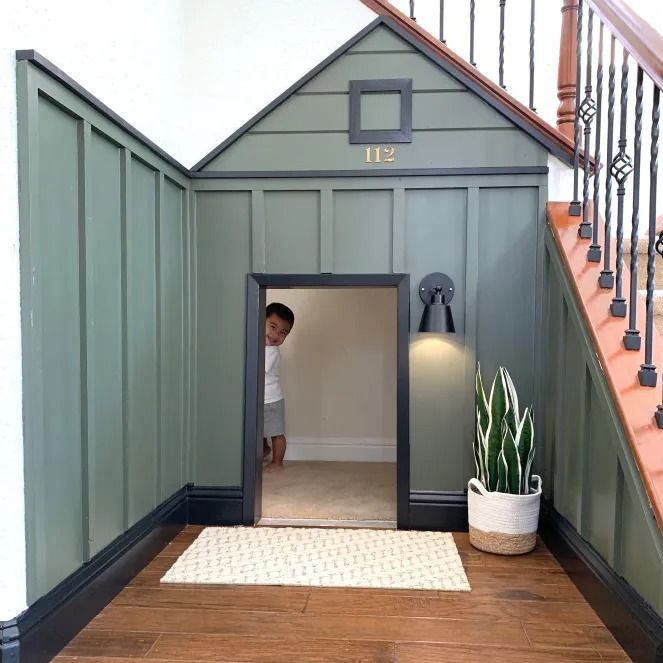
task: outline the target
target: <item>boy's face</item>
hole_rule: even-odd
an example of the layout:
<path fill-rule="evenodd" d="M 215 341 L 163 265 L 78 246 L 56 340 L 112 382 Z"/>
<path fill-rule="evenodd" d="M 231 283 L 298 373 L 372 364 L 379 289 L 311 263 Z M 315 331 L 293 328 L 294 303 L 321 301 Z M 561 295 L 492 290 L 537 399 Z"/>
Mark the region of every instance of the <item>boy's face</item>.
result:
<path fill-rule="evenodd" d="M 281 346 L 291 329 L 290 324 L 273 313 L 266 319 L 265 332 L 265 344 L 268 346 Z"/>

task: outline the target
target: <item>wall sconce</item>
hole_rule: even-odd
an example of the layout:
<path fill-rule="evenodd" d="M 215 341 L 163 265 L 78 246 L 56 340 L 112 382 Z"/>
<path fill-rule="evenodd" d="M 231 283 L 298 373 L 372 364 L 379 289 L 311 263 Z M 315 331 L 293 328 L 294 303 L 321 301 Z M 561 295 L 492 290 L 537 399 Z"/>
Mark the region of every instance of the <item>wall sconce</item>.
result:
<path fill-rule="evenodd" d="M 431 273 L 423 278 L 419 287 L 419 294 L 425 306 L 418 332 L 439 333 L 455 333 L 455 328 L 451 310 L 449 304 L 454 294 L 454 284 L 450 277 L 441 273 Z"/>

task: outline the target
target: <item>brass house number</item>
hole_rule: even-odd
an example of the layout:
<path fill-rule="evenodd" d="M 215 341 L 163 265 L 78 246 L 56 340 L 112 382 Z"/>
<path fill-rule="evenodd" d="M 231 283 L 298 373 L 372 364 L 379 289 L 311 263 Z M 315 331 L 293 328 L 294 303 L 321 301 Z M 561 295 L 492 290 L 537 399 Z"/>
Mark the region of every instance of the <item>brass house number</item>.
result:
<path fill-rule="evenodd" d="M 371 146 L 365 148 L 365 163 L 373 164 L 374 163 L 391 163 L 395 162 L 395 148 L 392 146 L 386 146 L 370 147 Z"/>

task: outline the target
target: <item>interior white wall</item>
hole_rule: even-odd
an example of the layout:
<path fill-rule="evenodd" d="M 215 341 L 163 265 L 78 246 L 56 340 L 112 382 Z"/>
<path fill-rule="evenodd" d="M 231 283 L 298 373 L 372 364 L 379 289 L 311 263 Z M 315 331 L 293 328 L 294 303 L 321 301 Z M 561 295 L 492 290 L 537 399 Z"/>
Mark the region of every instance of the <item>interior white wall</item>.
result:
<path fill-rule="evenodd" d="M 296 319 L 292 332 L 281 347 L 281 373 L 286 405 L 287 460 L 316 460 L 396 462 L 396 289 L 346 288 L 342 289 L 307 289 L 267 290 L 267 302 L 278 301 L 292 308 Z"/>

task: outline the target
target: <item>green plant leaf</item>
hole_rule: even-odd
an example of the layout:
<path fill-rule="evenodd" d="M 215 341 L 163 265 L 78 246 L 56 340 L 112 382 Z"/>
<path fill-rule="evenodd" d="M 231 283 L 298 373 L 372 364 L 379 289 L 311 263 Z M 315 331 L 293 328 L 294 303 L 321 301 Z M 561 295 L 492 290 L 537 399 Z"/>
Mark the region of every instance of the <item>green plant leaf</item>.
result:
<path fill-rule="evenodd" d="M 504 377 L 506 384 L 510 407 L 513 412 L 516 421 L 520 421 L 519 409 L 519 405 L 517 393 L 515 386 L 509 373 L 506 368 L 500 368 L 504 373 Z M 511 429 L 515 437 L 515 429 Z"/>
<path fill-rule="evenodd" d="M 508 470 L 507 465 L 503 451 L 500 451 L 498 455 L 497 464 L 497 471 L 498 477 L 495 491 L 504 493 L 508 492 L 508 487 L 507 478 Z"/>
<path fill-rule="evenodd" d="M 485 452 L 486 486 L 489 491 L 496 491 L 498 482 L 498 457 L 502 447 L 502 436 L 501 429 L 502 423 L 509 406 L 505 382 L 502 377 L 502 372 L 498 371 L 492 383 L 489 404 L 489 419 L 485 437 L 486 450 Z"/>
<path fill-rule="evenodd" d="M 518 424 L 517 416 L 517 396 L 515 405 L 516 407 L 514 410 L 510 385 L 513 386 L 507 371 L 503 368 L 500 368 L 499 373 L 504 386 L 504 389 L 507 395 L 507 400 L 508 406 L 506 411 L 504 417 L 514 437 L 516 436 Z"/>
<path fill-rule="evenodd" d="M 514 494 L 520 494 L 521 482 L 521 468 L 516 441 L 508 425 L 505 423 L 503 427 L 503 445 L 501 454 L 504 458 L 506 466 L 506 480 L 507 488 L 506 492 Z"/>
<path fill-rule="evenodd" d="M 484 435 L 488 425 L 489 416 L 488 409 L 488 404 L 486 398 L 481 375 L 480 366 L 478 364 L 475 383 L 476 395 L 477 419 L 480 425 Z"/>
<path fill-rule="evenodd" d="M 476 435 L 474 439 L 474 464 L 476 468 L 476 477 L 485 487 L 486 483 L 486 470 L 484 462 L 486 447 L 483 432 L 479 423 L 479 408 L 477 408 L 477 426 Z"/>
<path fill-rule="evenodd" d="M 533 422 L 531 414 L 531 410 L 528 406 L 525 411 L 519 425 L 516 440 L 521 471 L 521 491 L 524 495 L 529 493 L 529 486 L 532 463 L 534 455 L 533 426 Z"/>

